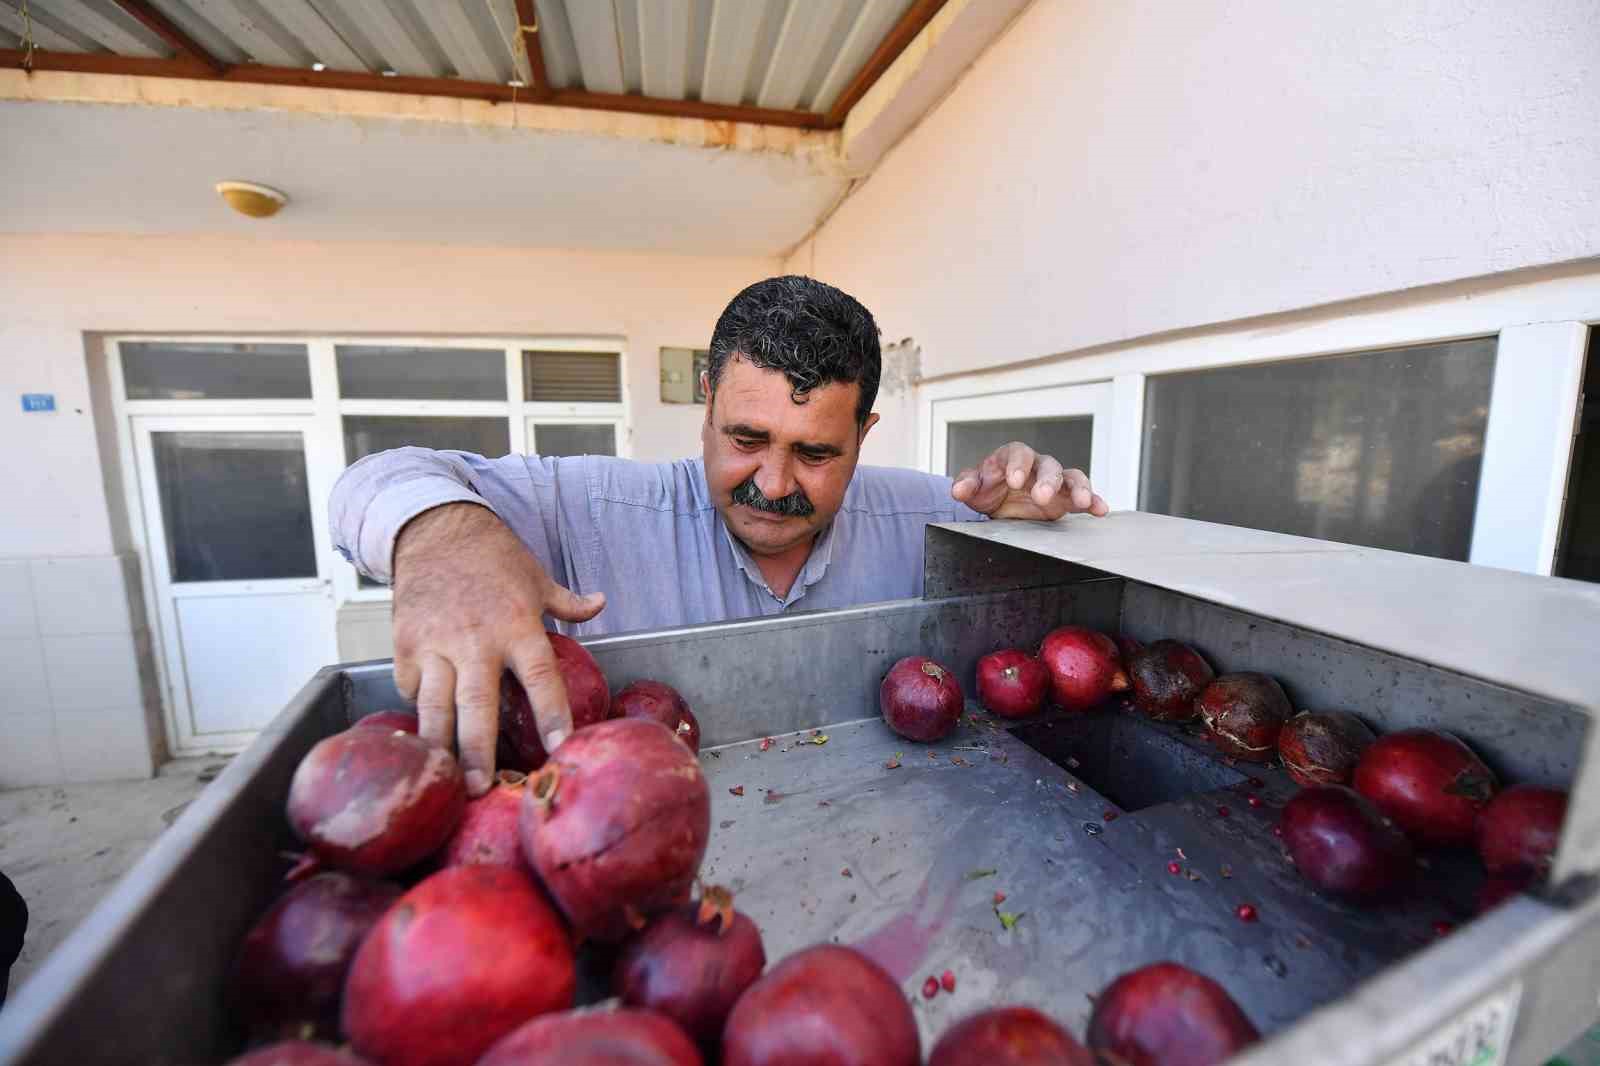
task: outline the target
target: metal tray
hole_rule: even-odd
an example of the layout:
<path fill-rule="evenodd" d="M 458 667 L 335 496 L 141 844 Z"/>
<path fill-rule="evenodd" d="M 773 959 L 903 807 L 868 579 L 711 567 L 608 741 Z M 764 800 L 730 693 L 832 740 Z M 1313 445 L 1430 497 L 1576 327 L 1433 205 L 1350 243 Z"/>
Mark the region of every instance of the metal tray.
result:
<path fill-rule="evenodd" d="M 1312 894 L 1283 859 L 1269 826 L 1294 786 L 1276 770 L 1229 765 L 1193 735 L 1112 711 L 1004 725 L 971 706 L 959 732 L 936 746 L 906 744 L 876 718 L 876 684 L 903 654 L 929 654 L 959 670 L 969 693 L 977 657 L 1000 646 L 1028 646 L 1063 622 L 1190 641 L 1220 670 L 1261 669 L 1281 678 L 1297 706 L 1350 706 L 1381 728 L 1439 724 L 1465 737 L 1508 779 L 1570 786 L 1593 734 L 1585 707 L 1350 640 L 1333 623 L 1314 628 L 1124 577 L 1105 561 L 1091 566 L 961 531 L 930 531 L 928 599 L 587 641 L 614 687 L 645 676 L 668 681 L 686 694 L 701 720 L 714 820 L 704 877 L 731 886 L 764 933 L 770 958 L 829 939 L 862 945 L 904 982 L 927 1047 L 952 1020 L 986 1005 L 1014 1001 L 1038 1005 L 1081 1034 L 1093 994 L 1119 972 L 1163 958 L 1186 962 L 1221 980 L 1268 1037 L 1244 1062 L 1384 1064 L 1466 1034 L 1441 1062 L 1538 1062 L 1592 1020 L 1600 977 L 1600 911 L 1580 870 L 1543 898 L 1525 896 L 1472 921 L 1473 862 L 1436 858 L 1424 893 L 1400 907 L 1361 912 Z M 294 766 L 313 743 L 363 714 L 398 704 L 387 662 L 321 670 L 251 749 L 237 758 L 0 1014 L 0 1063 L 218 1063 L 236 1048 L 218 990 L 239 939 L 274 894 L 287 834 L 280 809 Z M 914 993 L 926 975 L 955 971 L 957 992 L 926 1001 Z M 1004 929 L 992 900 L 999 889 L 1017 922 Z M 1242 901 L 1256 906 L 1260 920 L 1244 924 L 1234 913 Z M 1435 938 L 1438 920 L 1461 923 L 1450 937 Z"/>

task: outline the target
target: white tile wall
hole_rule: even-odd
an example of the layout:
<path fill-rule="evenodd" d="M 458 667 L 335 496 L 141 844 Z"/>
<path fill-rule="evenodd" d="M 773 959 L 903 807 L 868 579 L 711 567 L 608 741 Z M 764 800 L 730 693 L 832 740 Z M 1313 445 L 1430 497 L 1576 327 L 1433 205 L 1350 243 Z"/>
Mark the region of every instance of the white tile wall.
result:
<path fill-rule="evenodd" d="M 91 712 L 61 711 L 54 715 L 55 736 L 60 759 L 62 779 L 68 782 L 79 782 L 150 777 L 154 769 L 142 708 L 136 705 Z"/>
<path fill-rule="evenodd" d="M 56 744 L 54 715 L 47 713 L 7 717 L 0 726 L 4 731 L 4 743 L 0 743 L 0 787 L 9 788 L 58 783 L 62 780 L 62 768 Z"/>
<path fill-rule="evenodd" d="M 134 628 L 122 558 L 118 556 L 96 556 L 31 560 L 30 567 L 39 632 L 46 637 L 108 633 L 130 633 Z"/>
<path fill-rule="evenodd" d="M 11 638 L 0 636 L 0 677 L 5 679 L 4 687 L 0 687 L 0 716 L 27 714 L 49 714 L 52 708 L 46 673 L 42 642 L 36 637 Z"/>
<path fill-rule="evenodd" d="M 136 706 L 141 703 L 142 691 L 133 635 L 129 633 L 80 636 L 48 636 L 43 642 L 53 708 L 58 713 L 69 711 L 97 711 L 115 707 Z"/>
<path fill-rule="evenodd" d="M 37 636 L 38 631 L 32 593 L 28 562 L 24 560 L 11 561 L 0 561 L 0 639 Z"/>

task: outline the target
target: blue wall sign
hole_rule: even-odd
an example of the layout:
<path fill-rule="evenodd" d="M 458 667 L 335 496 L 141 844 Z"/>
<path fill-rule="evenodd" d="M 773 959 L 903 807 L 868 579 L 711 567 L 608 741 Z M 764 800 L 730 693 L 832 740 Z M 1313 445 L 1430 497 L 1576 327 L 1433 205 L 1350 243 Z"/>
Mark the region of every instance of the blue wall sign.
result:
<path fill-rule="evenodd" d="M 54 394 L 22 394 L 22 408 L 24 412 L 49 412 L 56 410 Z"/>

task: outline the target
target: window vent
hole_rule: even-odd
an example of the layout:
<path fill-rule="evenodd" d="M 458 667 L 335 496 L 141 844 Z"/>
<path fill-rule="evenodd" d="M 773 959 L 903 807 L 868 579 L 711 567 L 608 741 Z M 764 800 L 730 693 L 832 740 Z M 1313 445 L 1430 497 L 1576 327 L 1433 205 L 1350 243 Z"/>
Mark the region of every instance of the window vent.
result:
<path fill-rule="evenodd" d="M 540 351 L 523 352 L 525 399 L 530 402 L 565 403 L 621 403 L 620 356 L 613 352 Z"/>

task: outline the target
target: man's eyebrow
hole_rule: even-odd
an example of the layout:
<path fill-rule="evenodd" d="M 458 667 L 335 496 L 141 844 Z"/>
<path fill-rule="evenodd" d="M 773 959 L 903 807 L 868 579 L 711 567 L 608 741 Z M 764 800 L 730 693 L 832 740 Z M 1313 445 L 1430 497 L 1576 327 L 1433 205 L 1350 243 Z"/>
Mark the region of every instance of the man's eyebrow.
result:
<path fill-rule="evenodd" d="M 823 443 L 801 443 L 794 446 L 794 450 L 806 455 L 816 457 L 836 457 L 844 454 L 841 448 L 834 445 Z"/>
<path fill-rule="evenodd" d="M 723 435 L 764 440 L 770 440 L 770 433 L 766 430 L 740 423 L 733 423 L 722 426 Z"/>

